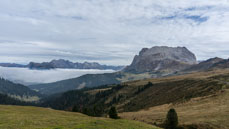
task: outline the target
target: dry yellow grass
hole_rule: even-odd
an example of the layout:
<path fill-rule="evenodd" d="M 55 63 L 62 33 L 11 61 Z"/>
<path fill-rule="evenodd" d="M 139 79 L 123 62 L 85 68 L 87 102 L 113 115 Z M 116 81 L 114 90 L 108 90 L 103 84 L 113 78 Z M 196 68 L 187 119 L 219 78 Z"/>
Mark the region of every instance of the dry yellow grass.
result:
<path fill-rule="evenodd" d="M 162 123 L 165 119 L 167 112 L 170 108 L 175 108 L 178 114 L 180 124 L 190 125 L 191 124 L 204 125 L 206 124 L 219 129 L 228 129 L 229 127 L 229 90 L 225 88 L 224 92 L 220 92 L 215 95 L 208 96 L 200 98 L 195 98 L 190 100 L 190 101 L 180 104 L 173 105 L 171 104 L 164 105 L 153 107 L 147 110 L 143 110 L 136 112 L 132 112 L 120 113 L 121 117 L 128 119 L 136 120 L 141 121 L 147 123 L 153 124 L 157 123 L 158 124 Z"/>

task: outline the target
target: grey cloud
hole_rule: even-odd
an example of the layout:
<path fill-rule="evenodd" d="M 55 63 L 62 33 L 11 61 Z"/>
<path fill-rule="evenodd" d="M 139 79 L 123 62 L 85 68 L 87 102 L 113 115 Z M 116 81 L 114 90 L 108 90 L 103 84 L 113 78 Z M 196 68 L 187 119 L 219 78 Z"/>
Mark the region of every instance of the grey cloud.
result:
<path fill-rule="evenodd" d="M 228 36 L 229 32 L 229 2 L 225 1 L 211 0 L 213 1 L 205 0 L 201 1 L 195 0 L 180 0 L 176 1 L 172 0 L 143 0 L 140 2 L 137 0 L 72 0 L 24 0 L 22 3 L 21 0 L 9 0 L 5 1 L 0 1 L 0 59 L 3 62 L 17 62 L 40 61 L 48 61 L 54 58 L 61 58 L 70 59 L 74 61 L 97 61 L 101 63 L 114 64 L 129 64 L 136 53 L 144 47 L 151 47 L 155 45 L 182 46 L 186 46 L 198 55 L 198 59 L 204 59 L 215 56 L 226 57 L 227 52 L 224 50 L 229 48 L 228 44 L 229 38 Z M 219 44 L 226 46 L 224 47 L 215 47 Z"/>
<path fill-rule="evenodd" d="M 164 17 L 161 19 L 170 20 L 185 19 L 191 20 L 197 23 L 201 23 L 205 22 L 210 18 L 206 16 L 196 15 L 179 15 L 181 16 L 177 15 L 173 15 L 175 16 L 170 16 Z"/>

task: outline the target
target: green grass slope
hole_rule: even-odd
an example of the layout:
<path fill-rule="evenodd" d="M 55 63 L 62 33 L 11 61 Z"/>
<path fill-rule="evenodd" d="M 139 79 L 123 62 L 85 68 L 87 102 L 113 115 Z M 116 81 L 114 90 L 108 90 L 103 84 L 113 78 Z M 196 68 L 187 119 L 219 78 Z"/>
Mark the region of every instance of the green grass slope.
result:
<path fill-rule="evenodd" d="M 159 128 L 146 124 L 139 122 L 128 120 L 122 119 L 118 120 L 114 120 L 106 118 L 101 118 L 91 117 L 77 113 L 67 112 L 63 111 L 59 111 L 45 108 L 32 107 L 12 106 L 6 106 L 0 105 L 0 128 L 3 129 L 159 129 Z"/>

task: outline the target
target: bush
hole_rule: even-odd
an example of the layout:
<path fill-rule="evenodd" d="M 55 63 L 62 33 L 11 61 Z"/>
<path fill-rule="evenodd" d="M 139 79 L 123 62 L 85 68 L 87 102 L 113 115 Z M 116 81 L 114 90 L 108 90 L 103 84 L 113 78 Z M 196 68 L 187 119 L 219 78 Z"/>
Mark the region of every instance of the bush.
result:
<path fill-rule="evenodd" d="M 175 109 L 170 109 L 168 112 L 167 117 L 165 123 L 165 129 L 177 129 L 178 123 L 178 117 L 176 112 Z"/>
<path fill-rule="evenodd" d="M 116 108 L 113 106 L 112 106 L 109 112 L 109 117 L 113 119 L 118 119 L 119 118 L 117 112 Z"/>
<path fill-rule="evenodd" d="M 79 107 L 75 106 L 72 108 L 72 112 L 79 112 L 78 108 Z"/>

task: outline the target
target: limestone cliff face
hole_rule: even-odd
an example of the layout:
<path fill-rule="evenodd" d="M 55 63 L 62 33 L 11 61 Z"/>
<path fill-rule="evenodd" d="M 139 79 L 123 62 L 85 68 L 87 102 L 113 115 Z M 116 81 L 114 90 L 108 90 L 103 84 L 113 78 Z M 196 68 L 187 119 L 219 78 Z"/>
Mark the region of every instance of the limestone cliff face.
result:
<path fill-rule="evenodd" d="M 148 72 L 167 71 L 171 71 L 169 72 L 178 71 L 184 69 L 192 65 L 197 63 L 195 55 L 186 48 L 184 47 L 177 47 L 155 46 L 157 47 L 148 48 L 144 48 L 138 53 L 140 54 L 135 56 L 133 61 L 130 66 L 128 66 L 123 70 L 126 72 L 135 72 L 139 73 L 144 72 Z"/>

